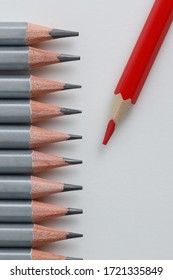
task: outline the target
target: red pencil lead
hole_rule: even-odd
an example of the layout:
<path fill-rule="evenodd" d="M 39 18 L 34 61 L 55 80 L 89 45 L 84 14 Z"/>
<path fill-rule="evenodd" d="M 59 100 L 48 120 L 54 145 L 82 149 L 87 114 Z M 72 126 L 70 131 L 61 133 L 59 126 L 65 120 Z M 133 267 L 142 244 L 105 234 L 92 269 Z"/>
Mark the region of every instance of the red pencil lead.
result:
<path fill-rule="evenodd" d="M 110 120 L 107 126 L 106 132 L 104 138 L 104 139 L 102 144 L 106 145 L 111 137 L 115 129 L 115 124 L 114 120 Z"/>

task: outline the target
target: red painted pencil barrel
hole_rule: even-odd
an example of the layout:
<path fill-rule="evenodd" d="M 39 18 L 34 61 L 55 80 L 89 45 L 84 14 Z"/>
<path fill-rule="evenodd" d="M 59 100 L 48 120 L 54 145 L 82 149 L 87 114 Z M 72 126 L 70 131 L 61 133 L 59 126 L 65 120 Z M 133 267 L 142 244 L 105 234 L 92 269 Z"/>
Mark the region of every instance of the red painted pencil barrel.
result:
<path fill-rule="evenodd" d="M 147 20 L 137 42 L 130 58 L 128 62 L 117 86 L 114 92 L 116 94 L 122 93 L 121 94 L 124 100 L 131 99 L 133 105 L 136 102 L 142 88 L 150 71 L 153 64 L 161 46 L 166 35 L 172 22 L 173 18 L 173 0 L 156 0 Z"/>

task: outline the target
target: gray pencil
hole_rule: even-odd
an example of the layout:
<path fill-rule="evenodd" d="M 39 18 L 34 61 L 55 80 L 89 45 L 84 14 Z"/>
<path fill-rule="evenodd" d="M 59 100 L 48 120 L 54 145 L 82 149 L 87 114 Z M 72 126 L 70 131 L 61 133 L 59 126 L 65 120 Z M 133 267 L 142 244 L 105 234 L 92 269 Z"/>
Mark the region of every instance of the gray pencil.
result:
<path fill-rule="evenodd" d="M 20 99 L 20 98 L 24 99 L 35 98 L 52 92 L 65 90 L 81 88 L 81 86 L 72 84 L 54 81 L 30 75 L 0 75 L 0 98 L 6 98 L 4 99 L 15 98 Z"/>
<path fill-rule="evenodd" d="M 24 224 L 9 224 L 5 224 L 1 223 L 0 226 L 0 247 L 3 248 L 33 248 L 48 244 L 48 243 L 67 239 L 82 237 L 82 234 L 74 233 L 63 231 L 56 230 L 35 224 L 28 224 L 30 223 Z"/>
<path fill-rule="evenodd" d="M 48 119 L 67 115 L 78 114 L 82 112 L 79 110 L 66 108 L 55 106 L 50 105 L 31 100 L 17 100 L 8 99 L 4 100 L 0 100 L 0 124 L 27 124 L 34 123 Z"/>
<path fill-rule="evenodd" d="M 0 149 L 26 149 L 37 148 L 43 146 L 47 144 L 65 141 L 80 139 L 83 137 L 79 135 L 68 134 L 66 133 L 52 131 L 45 129 L 33 126 L 25 125 L 27 126 L 21 125 L 0 125 Z"/>
<path fill-rule="evenodd" d="M 81 209 L 69 208 L 64 207 L 50 204 L 41 202 L 34 200 L 4 200 L 0 200 L 0 222 L 6 223 L 36 223 L 40 222 L 54 218 L 64 216 L 79 214 L 82 214 L 83 211 Z"/>
<path fill-rule="evenodd" d="M 0 248 L 0 260 L 83 260 L 80 258 L 68 257 L 54 254 L 39 250 L 30 248 Z"/>
<path fill-rule="evenodd" d="M 0 45 L 13 45 L 11 46 L 18 45 L 20 46 L 25 45 L 30 45 L 39 43 L 43 41 L 59 38 L 70 37 L 79 35 L 79 33 L 74 31 L 68 31 L 59 29 L 55 29 L 38 25 L 33 24 L 25 22 L 1 22 L 0 25 Z"/>
<path fill-rule="evenodd" d="M 16 200 L 28 200 L 41 198 L 49 195 L 58 193 L 78 190 L 82 190 L 82 186 L 69 184 L 65 184 L 61 182 L 57 182 L 37 177 L 33 176 L 27 176 L 3 175 L 5 176 L 0 176 L 0 197 L 1 201 L 2 199 L 9 200 L 7 199 Z"/>
<path fill-rule="evenodd" d="M 59 157 L 39 152 L 38 152 L 34 150 L 1 150 L 0 153 L 0 174 L 4 175 L 5 174 L 34 174 L 38 173 L 43 172 L 49 169 L 78 164 L 80 164 L 83 162 L 80 160 L 72 159 Z"/>
<path fill-rule="evenodd" d="M 0 70 L 30 70 L 35 68 L 52 64 L 70 61 L 80 60 L 80 56 L 75 56 L 63 54 L 56 53 L 30 47 L 0 47 Z"/>

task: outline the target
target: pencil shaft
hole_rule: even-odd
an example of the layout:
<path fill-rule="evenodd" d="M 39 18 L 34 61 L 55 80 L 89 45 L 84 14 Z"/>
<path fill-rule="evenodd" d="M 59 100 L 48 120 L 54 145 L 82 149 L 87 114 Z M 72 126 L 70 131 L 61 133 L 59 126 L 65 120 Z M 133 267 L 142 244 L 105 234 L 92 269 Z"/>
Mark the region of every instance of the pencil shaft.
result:
<path fill-rule="evenodd" d="M 22 123 L 27 124 L 32 122 L 32 113 L 31 104 L 29 100 L 1 100 L 0 103 L 0 122 L 1 124 L 10 123 Z"/>
<path fill-rule="evenodd" d="M 13 98 L 18 98 L 18 99 L 22 98 L 27 99 L 31 98 L 31 87 L 30 76 L 28 75 L 0 75 L 0 98 L 6 98 L 4 99 Z"/>
<path fill-rule="evenodd" d="M 16 201 L 18 200 L 4 200 L 0 201 L 0 222 L 5 223 L 32 223 L 33 221 L 33 216 L 32 211 L 33 213 L 32 205 L 32 201 L 28 200 L 27 202 L 27 200 L 21 201 L 23 200 Z"/>
<path fill-rule="evenodd" d="M 14 247 L 31 248 L 32 246 L 32 242 L 34 238 L 33 230 L 34 226 L 33 224 L 28 224 L 30 223 L 24 224 L 5 224 L 1 223 L 0 226 L 0 246 L 1 248 L 5 247 L 16 248 Z"/>
<path fill-rule="evenodd" d="M 26 35 L 27 23 L 23 22 L 1 22 L 0 25 L 0 45 L 6 45 L 4 46 L 13 45 L 18 45 L 23 46 L 21 45 L 26 45 Z"/>
<path fill-rule="evenodd" d="M 0 70 L 30 70 L 29 61 L 29 47 L 0 47 Z"/>
<path fill-rule="evenodd" d="M 32 249 L 28 248 L 0 248 L 0 260 L 32 260 Z"/>
<path fill-rule="evenodd" d="M 127 64 L 118 84 L 115 90 L 115 94 L 121 94 L 124 100 L 131 99 L 132 104 L 135 104 L 143 86 L 146 80 L 159 51 L 168 31 L 173 19 L 173 4 L 172 0 L 156 0 L 154 4 L 143 28 L 132 53 Z"/>
<path fill-rule="evenodd" d="M 30 131 L 31 127 L 29 125 L 27 126 L 22 126 L 0 125 L 0 149 L 29 149 L 30 147 L 31 139 L 31 135 Z"/>
<path fill-rule="evenodd" d="M 21 199 L 21 200 L 25 199 L 27 200 L 32 199 L 32 180 L 31 176 L 21 176 L 15 175 L 17 176 L 11 175 L 3 175 L 5 176 L 0 176 L 0 198 L 3 199 L 7 200 L 8 199 L 17 200 Z"/>
<path fill-rule="evenodd" d="M 23 151 L 19 150 L 10 150 L 12 151 L 6 150 L 7 151 L 3 150 L 5 151 L 0 151 L 0 174 L 32 174 L 33 170 L 32 165 L 32 151 L 24 150 Z"/>

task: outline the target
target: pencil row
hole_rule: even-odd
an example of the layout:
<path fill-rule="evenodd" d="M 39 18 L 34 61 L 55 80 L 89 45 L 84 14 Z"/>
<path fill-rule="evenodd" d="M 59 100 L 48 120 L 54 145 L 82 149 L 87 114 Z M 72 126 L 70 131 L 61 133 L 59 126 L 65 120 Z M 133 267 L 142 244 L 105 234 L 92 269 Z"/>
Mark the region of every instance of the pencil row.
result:
<path fill-rule="evenodd" d="M 32 98 L 36 98 L 49 93 L 64 90 L 82 88 L 79 85 L 53 81 L 28 74 L 28 75 L 19 74 L 17 75 L 0 75 L 0 259 L 8 260 L 17 259 L 28 260 L 37 259 L 53 259 L 62 260 L 79 259 L 60 255 L 57 255 L 34 249 L 52 242 L 80 237 L 84 236 L 82 234 L 54 229 L 45 227 L 37 224 L 47 220 L 63 216 L 82 214 L 84 210 L 45 203 L 35 200 L 49 195 L 67 191 L 82 190 L 81 186 L 62 183 L 39 178 L 31 175 L 38 173 L 43 172 L 49 169 L 78 164 L 82 164 L 81 160 L 72 159 L 68 158 L 45 154 L 34 150 L 33 149 L 52 143 L 63 141 L 81 139 L 82 135 L 76 135 L 68 133 L 52 131 L 34 126 L 31 124 L 41 121 L 56 117 L 81 113 L 80 110 L 67 108 L 45 104 L 32 100 Z M 79 36 L 78 32 L 68 31 L 57 29 L 53 29 L 27 23 L 13 23 L 0 23 L 0 70 L 25 70 L 29 71 L 35 68 L 51 64 L 79 60 L 80 56 L 69 55 L 47 51 L 31 47 L 30 45 L 57 38 Z"/>

